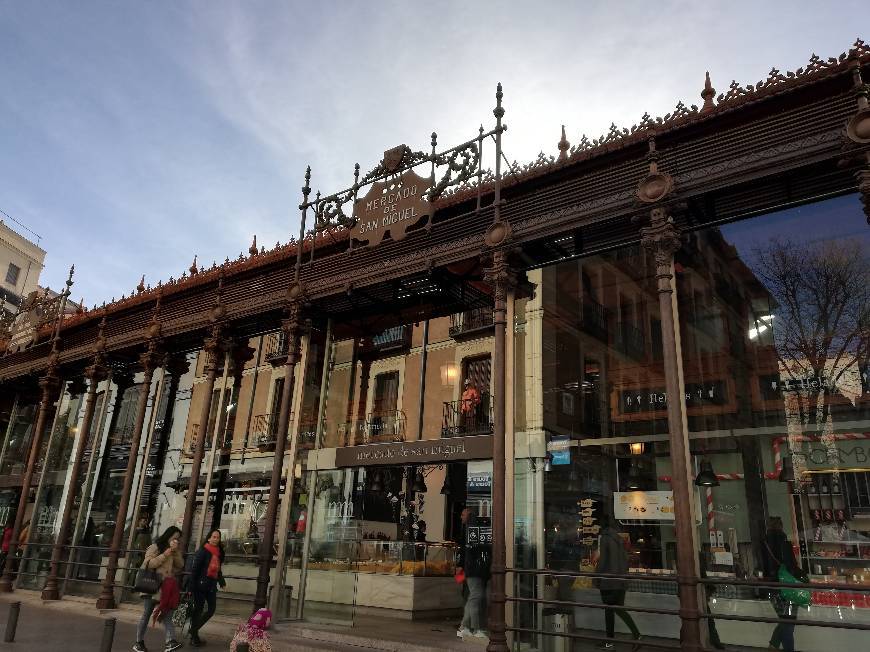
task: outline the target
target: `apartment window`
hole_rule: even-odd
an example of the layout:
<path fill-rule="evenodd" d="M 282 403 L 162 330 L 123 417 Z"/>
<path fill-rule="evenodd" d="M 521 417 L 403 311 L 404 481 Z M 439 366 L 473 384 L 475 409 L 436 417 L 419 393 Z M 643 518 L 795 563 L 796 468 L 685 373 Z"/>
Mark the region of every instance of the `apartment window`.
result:
<path fill-rule="evenodd" d="M 13 286 L 17 286 L 18 279 L 21 271 L 19 267 L 12 263 L 10 263 L 7 272 L 5 281 Z"/>

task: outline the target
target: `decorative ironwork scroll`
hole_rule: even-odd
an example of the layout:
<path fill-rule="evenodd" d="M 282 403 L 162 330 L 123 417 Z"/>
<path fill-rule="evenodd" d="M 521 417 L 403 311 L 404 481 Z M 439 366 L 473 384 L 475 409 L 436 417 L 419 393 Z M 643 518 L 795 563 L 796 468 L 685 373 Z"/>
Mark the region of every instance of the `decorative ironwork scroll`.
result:
<path fill-rule="evenodd" d="M 415 151 L 403 144 L 386 151 L 381 161 L 368 173 L 361 175 L 359 165 L 355 165 L 354 184 L 341 191 L 324 196 L 317 195 L 312 201 L 305 199 L 300 208 L 312 208 L 314 212 L 314 227 L 310 237 L 311 255 L 319 239 L 317 235 L 325 232 L 334 237 L 337 232 L 349 231 L 349 248 L 378 245 L 388 234 L 391 240 L 403 240 L 408 230 L 425 225 L 433 211 L 432 204 L 460 188 L 466 188 L 475 179 L 479 182 L 485 177 L 490 181 L 492 173 L 481 168 L 483 144 L 485 140 L 501 134 L 507 127 L 498 123 L 494 129 L 484 133 L 482 126 L 478 135 L 469 141 L 443 151 L 437 152 L 437 134 L 431 134 L 431 152 Z M 419 175 L 414 168 L 429 164 L 428 176 Z M 497 160 L 503 156 L 497 143 L 495 156 Z"/>

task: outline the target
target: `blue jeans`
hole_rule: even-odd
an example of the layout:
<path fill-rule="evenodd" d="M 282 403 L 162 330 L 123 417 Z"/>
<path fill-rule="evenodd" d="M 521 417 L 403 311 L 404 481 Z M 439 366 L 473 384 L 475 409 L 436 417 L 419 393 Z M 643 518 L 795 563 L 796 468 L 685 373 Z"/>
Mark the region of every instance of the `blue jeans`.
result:
<path fill-rule="evenodd" d="M 462 623 L 462 627 L 467 628 L 472 631 L 477 631 L 481 629 L 481 622 L 486 623 L 485 610 L 486 586 L 487 582 L 486 579 L 478 577 L 466 577 L 466 583 L 469 593 L 466 601 Z"/>
<path fill-rule="evenodd" d="M 144 642 L 146 629 L 147 631 L 148 622 L 159 603 L 153 596 L 148 596 L 144 598 L 144 608 L 142 617 L 137 628 L 137 642 Z M 175 632 L 172 617 L 174 612 L 171 610 L 164 614 L 163 622 L 165 633 L 165 641 L 175 640 Z"/>
<path fill-rule="evenodd" d="M 775 648 L 779 649 L 780 643 L 784 652 L 794 652 L 794 636 L 795 624 L 789 623 L 778 623 L 775 628 L 770 639 L 770 645 Z M 771 601 L 779 618 L 796 621 L 798 608 L 785 600 L 776 592 L 771 597 Z"/>

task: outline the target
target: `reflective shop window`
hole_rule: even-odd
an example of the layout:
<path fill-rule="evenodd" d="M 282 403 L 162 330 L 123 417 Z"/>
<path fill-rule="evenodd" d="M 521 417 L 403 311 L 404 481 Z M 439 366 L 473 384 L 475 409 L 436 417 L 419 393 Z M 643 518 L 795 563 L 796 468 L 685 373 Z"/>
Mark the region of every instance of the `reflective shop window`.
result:
<path fill-rule="evenodd" d="M 708 486 L 702 488 L 702 522 L 698 533 L 703 571 L 721 578 L 769 577 L 774 569 L 767 549 L 780 538 L 787 541 L 799 571 L 820 588 L 813 592 L 812 618 L 844 622 L 870 622 L 870 473 L 870 387 L 867 376 L 870 311 L 870 236 L 857 196 L 851 195 L 692 233 L 677 256 L 677 281 L 686 394 L 685 402 L 695 471 Z M 740 613 L 742 601 L 759 597 L 743 587 L 720 586 L 711 599 L 713 612 Z M 849 634 L 829 629 L 828 634 L 797 628 L 796 645 L 801 648 L 827 640 L 847 644 Z M 755 644 L 752 631 L 736 632 L 720 622 L 725 643 Z M 767 616 L 782 615 L 781 604 L 761 600 L 754 608 Z M 824 583 L 854 584 L 856 592 L 824 591 Z"/>

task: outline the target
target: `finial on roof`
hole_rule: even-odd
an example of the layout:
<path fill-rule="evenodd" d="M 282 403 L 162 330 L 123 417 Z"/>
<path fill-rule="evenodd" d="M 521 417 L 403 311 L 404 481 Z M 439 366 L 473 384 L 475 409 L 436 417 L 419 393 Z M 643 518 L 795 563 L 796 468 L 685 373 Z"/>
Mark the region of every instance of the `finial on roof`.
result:
<path fill-rule="evenodd" d="M 197 256 L 195 255 L 189 270 L 192 276 L 197 274 L 198 273 L 197 262 Z"/>
<path fill-rule="evenodd" d="M 249 249 L 249 253 L 252 257 L 253 256 L 257 255 L 258 251 L 256 234 L 255 233 L 253 237 L 253 241 Z"/>
<path fill-rule="evenodd" d="M 141 293 L 145 291 L 145 275 L 143 274 L 137 287 L 136 286 L 137 293 Z"/>
<path fill-rule="evenodd" d="M 715 90 L 712 86 L 709 71 L 705 72 L 705 81 L 704 88 L 701 93 L 704 103 L 701 109 L 701 113 L 706 113 L 714 109 L 713 99 L 715 96 Z"/>
<path fill-rule="evenodd" d="M 567 154 L 570 148 L 570 144 L 567 139 L 565 125 L 561 125 L 561 138 L 557 146 L 560 153 L 558 159 L 562 161 L 567 159 Z"/>

